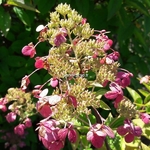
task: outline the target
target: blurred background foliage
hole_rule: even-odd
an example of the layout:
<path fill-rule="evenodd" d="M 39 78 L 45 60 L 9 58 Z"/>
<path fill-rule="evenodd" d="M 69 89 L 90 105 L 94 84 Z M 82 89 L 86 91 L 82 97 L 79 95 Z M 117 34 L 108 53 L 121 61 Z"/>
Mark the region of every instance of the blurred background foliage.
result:
<path fill-rule="evenodd" d="M 38 35 L 35 30 L 37 26 L 41 24 L 45 25 L 49 20 L 49 12 L 53 11 L 55 7 L 60 3 L 66 3 L 70 4 L 72 8 L 76 9 L 90 24 L 92 28 L 99 30 L 105 29 L 111 32 L 107 35 L 114 41 L 113 48 L 119 52 L 121 57 L 120 58 L 121 67 L 126 69 L 133 73 L 134 77 L 131 84 L 132 88 L 136 89 L 140 86 L 136 78 L 150 73 L 150 53 L 149 55 L 150 47 L 150 0 L 82 0 L 16 0 L 0 0 L 0 96 L 4 96 L 6 92 L 9 87 L 19 87 L 21 78 L 25 75 L 31 73 L 34 69 L 34 64 L 35 60 L 23 56 L 21 53 L 21 48 L 31 42 L 36 43 Z M 49 77 L 44 70 L 42 70 L 36 73 L 31 77 L 31 81 L 32 85 L 44 83 Z M 37 47 L 37 56 L 42 56 L 47 55 L 50 48 L 49 43 L 40 43 Z"/>

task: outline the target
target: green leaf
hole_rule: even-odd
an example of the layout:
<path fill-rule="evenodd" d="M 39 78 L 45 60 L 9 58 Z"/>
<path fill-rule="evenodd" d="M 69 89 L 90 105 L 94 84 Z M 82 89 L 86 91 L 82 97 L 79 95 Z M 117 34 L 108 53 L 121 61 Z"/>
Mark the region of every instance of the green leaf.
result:
<path fill-rule="evenodd" d="M 23 66 L 26 62 L 25 58 L 24 58 L 20 56 L 15 56 L 11 55 L 13 56 L 7 56 L 9 57 L 5 58 L 5 62 L 11 67 L 19 67 Z"/>
<path fill-rule="evenodd" d="M 89 0 L 84 0 L 78 1 L 80 0 L 75 0 L 77 8 L 77 11 L 78 9 L 79 13 L 82 13 L 83 17 L 87 17 L 88 13 L 89 13 L 89 9 L 90 5 L 89 4 Z"/>
<path fill-rule="evenodd" d="M 148 6 L 150 9 L 150 1 L 148 0 L 141 0 L 144 2 L 142 3 L 146 5 L 144 6 Z"/>
<path fill-rule="evenodd" d="M 124 117 L 120 117 L 118 118 L 113 118 L 111 122 L 110 121 L 110 126 L 108 127 L 113 128 L 114 128 L 114 129 L 124 124 L 125 117 L 124 119 Z"/>
<path fill-rule="evenodd" d="M 29 10 L 34 11 L 38 13 L 41 13 L 39 11 L 32 6 L 28 4 L 27 5 L 25 0 L 7 0 L 7 4 L 9 5 L 13 5 L 19 7 Z"/>
<path fill-rule="evenodd" d="M 119 0 L 113 1 L 115 0 L 110 0 L 108 4 L 108 17 L 107 18 L 108 20 L 114 16 L 120 8 L 123 0 Z"/>
<path fill-rule="evenodd" d="M 2 4 L 2 0 L 0 0 L 0 4 Z"/>
<path fill-rule="evenodd" d="M 150 94 L 146 96 L 144 100 L 144 104 L 145 104 L 150 101 Z"/>
<path fill-rule="evenodd" d="M 149 85 L 145 83 L 141 83 L 147 88 L 150 92 L 150 85 Z"/>
<path fill-rule="evenodd" d="M 42 84 L 41 77 L 39 74 L 35 73 L 30 77 L 30 80 L 33 85 Z"/>
<path fill-rule="evenodd" d="M 28 16 L 24 10 L 16 7 L 13 7 L 13 9 L 16 14 L 21 21 L 26 25 L 31 26 L 30 20 Z"/>
<path fill-rule="evenodd" d="M 128 87 L 127 88 L 127 89 L 133 99 L 135 103 L 142 104 L 143 101 L 142 100 L 141 96 L 134 90 Z"/>
<path fill-rule="evenodd" d="M 131 38 L 132 33 L 133 35 L 134 29 L 134 25 L 131 23 L 130 23 L 124 27 L 122 26 L 119 27 L 118 34 L 118 41 L 122 41 L 128 39 L 130 36 Z"/>
<path fill-rule="evenodd" d="M 134 28 L 134 32 L 135 38 L 136 39 L 143 45 L 146 46 L 146 43 L 144 38 L 141 32 L 138 28 Z"/>
<path fill-rule="evenodd" d="M 142 150 L 150 150 L 150 147 L 148 146 L 143 143 L 141 143 L 141 146 Z"/>
<path fill-rule="evenodd" d="M 96 91 L 96 98 L 99 99 L 109 90 L 103 89 L 99 89 L 101 90 Z M 95 85 L 94 84 L 94 86 L 95 86 Z M 98 86 L 98 85 L 97 84 L 97 86 Z"/>
<path fill-rule="evenodd" d="M 100 100 L 100 108 L 104 109 L 105 110 L 111 110 L 111 109 L 104 101 Z"/>
<path fill-rule="evenodd" d="M 51 12 L 51 10 L 55 4 L 56 2 L 56 0 L 47 0 L 41 1 L 43 0 L 37 0 L 36 3 L 39 11 L 43 14 L 48 13 L 50 10 Z"/>
<path fill-rule="evenodd" d="M 149 13 L 146 7 L 140 2 L 136 0 L 131 0 L 133 1 L 129 0 L 125 2 L 131 7 L 133 7 L 137 9 L 142 13 L 147 16 L 149 16 Z"/>
<path fill-rule="evenodd" d="M 138 89 L 138 90 L 143 96 L 147 97 L 149 94 L 149 92 L 142 89 Z"/>
<path fill-rule="evenodd" d="M 10 30 L 11 24 L 11 17 L 8 12 L 4 11 L 3 7 L 1 5 L 0 7 L 0 28 L 2 31 L 2 32 L 4 35 L 6 37 L 9 30 Z"/>
<path fill-rule="evenodd" d="M 146 37 L 149 33 L 150 31 L 149 23 L 150 25 L 150 16 L 144 16 L 144 32 Z"/>

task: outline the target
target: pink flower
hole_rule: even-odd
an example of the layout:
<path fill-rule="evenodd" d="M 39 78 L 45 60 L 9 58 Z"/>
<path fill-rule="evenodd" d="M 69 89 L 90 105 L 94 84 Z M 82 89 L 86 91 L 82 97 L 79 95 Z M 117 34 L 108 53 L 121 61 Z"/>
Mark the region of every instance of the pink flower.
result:
<path fill-rule="evenodd" d="M 148 83 L 150 78 L 150 76 L 147 75 L 145 76 L 140 79 L 140 83 L 142 84 L 143 83 Z"/>
<path fill-rule="evenodd" d="M 44 62 L 42 58 L 38 57 L 36 57 L 35 60 L 36 60 L 35 64 L 35 68 L 40 69 L 44 68 Z"/>
<path fill-rule="evenodd" d="M 64 35 L 63 34 L 59 34 L 55 36 L 57 37 L 54 38 L 54 43 L 58 48 L 62 43 L 66 42 L 66 39 Z"/>
<path fill-rule="evenodd" d="M 118 60 L 120 56 L 119 52 L 114 51 L 116 52 L 111 53 L 108 55 L 106 56 L 109 58 L 115 61 L 117 61 Z"/>
<path fill-rule="evenodd" d="M 28 45 L 23 47 L 22 50 L 23 55 L 28 56 L 30 56 L 30 58 L 33 58 L 36 53 L 36 51 L 34 45 L 32 43 L 28 44 Z"/>
<path fill-rule="evenodd" d="M 112 138 L 114 138 L 114 134 L 111 128 L 110 128 L 105 125 L 103 125 L 98 123 L 93 125 L 92 125 L 89 132 L 87 134 L 87 140 L 90 141 L 95 148 L 101 148 L 103 145 L 105 138 L 107 135 L 111 137 Z"/>
<path fill-rule="evenodd" d="M 15 121 L 17 116 L 16 113 L 12 112 L 11 112 L 6 115 L 6 119 L 10 124 L 10 122 L 14 122 Z"/>
<path fill-rule="evenodd" d="M 17 150 L 17 145 L 15 144 L 13 145 L 8 149 L 11 150 Z"/>
<path fill-rule="evenodd" d="M 24 124 L 21 124 L 17 125 L 14 129 L 14 133 L 20 135 L 20 136 L 24 135 L 25 124 L 24 126 Z"/>
<path fill-rule="evenodd" d="M 30 81 L 28 76 L 26 74 L 26 76 L 22 78 L 21 84 L 21 88 L 22 90 L 26 90 L 28 85 L 30 84 Z"/>
<path fill-rule="evenodd" d="M 59 138 L 58 134 L 59 128 L 55 126 L 59 125 L 58 124 L 58 122 L 54 120 L 48 120 L 50 121 L 45 121 L 41 122 L 39 128 L 38 126 L 39 132 L 39 140 L 42 141 L 43 144 L 47 149 L 52 150 L 59 150 L 63 148 L 64 146 L 64 142 L 63 140 Z"/>
<path fill-rule="evenodd" d="M 117 83 L 113 82 L 110 84 L 110 89 L 111 91 L 106 92 L 104 95 L 106 98 L 111 100 L 115 99 L 114 104 L 114 105 L 117 109 L 118 105 L 123 98 L 123 92 L 121 88 Z"/>
<path fill-rule="evenodd" d="M 114 42 L 110 39 L 108 39 L 104 45 L 103 47 L 105 51 L 109 50 L 113 43 Z"/>
<path fill-rule="evenodd" d="M 146 113 L 140 113 L 140 117 L 145 124 L 146 124 L 150 123 L 150 115 L 149 115 Z"/>
<path fill-rule="evenodd" d="M 66 42 L 67 39 L 65 38 L 67 35 L 67 30 L 65 28 L 61 28 L 60 27 L 59 32 L 55 37 L 54 39 L 54 43 L 58 48 L 62 43 Z"/>
<path fill-rule="evenodd" d="M 30 118 L 26 118 L 24 121 L 25 127 L 30 128 L 32 126 L 32 122 Z"/>
<path fill-rule="evenodd" d="M 59 139 L 63 140 L 67 139 L 66 138 L 68 134 L 68 138 L 71 143 L 75 143 L 77 140 L 77 134 L 75 128 L 74 130 L 72 125 L 71 124 L 68 128 L 60 129 L 58 132 Z"/>
<path fill-rule="evenodd" d="M 48 94 L 48 89 L 44 89 L 40 94 L 39 97 L 39 101 L 37 102 L 37 106 L 36 106 L 38 111 L 39 111 L 42 116 L 45 117 L 51 116 L 55 113 L 54 109 L 56 104 L 61 100 L 61 97 L 58 95 L 45 96 Z M 51 108 L 53 107 L 53 112 Z"/>
<path fill-rule="evenodd" d="M 50 85 L 55 88 L 58 84 L 58 79 L 56 78 L 52 78 L 50 82 Z"/>
<path fill-rule="evenodd" d="M 134 126 L 130 120 L 125 120 L 124 123 L 124 125 L 117 128 L 117 131 L 119 135 L 124 136 L 126 142 L 129 143 L 133 141 L 135 136 L 140 137 L 142 133 L 142 129 L 138 126 Z"/>
<path fill-rule="evenodd" d="M 83 18 L 81 22 L 82 26 L 83 25 L 86 23 L 87 19 L 85 18 Z"/>
<path fill-rule="evenodd" d="M 120 71 L 122 72 L 118 72 L 116 77 L 115 82 L 119 85 L 124 88 L 130 85 L 130 77 L 134 76 L 133 75 L 132 73 L 128 73 L 124 72 Z"/>
<path fill-rule="evenodd" d="M 8 111 L 7 110 L 7 108 L 5 104 L 7 103 L 7 102 L 5 98 L 0 98 L 0 110 L 2 110 L 4 112 Z"/>

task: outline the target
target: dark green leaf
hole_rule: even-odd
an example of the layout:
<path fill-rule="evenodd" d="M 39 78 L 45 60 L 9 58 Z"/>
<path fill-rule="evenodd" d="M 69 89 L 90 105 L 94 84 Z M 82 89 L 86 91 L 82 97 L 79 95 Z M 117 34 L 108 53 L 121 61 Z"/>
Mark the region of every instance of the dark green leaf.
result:
<path fill-rule="evenodd" d="M 125 117 L 124 119 L 124 117 L 121 117 L 117 118 L 113 118 L 111 122 L 110 123 L 110 128 L 116 128 L 124 124 Z"/>
<path fill-rule="evenodd" d="M 146 7 L 140 2 L 136 0 L 131 0 L 133 1 L 129 0 L 127 1 L 126 1 L 129 6 L 132 7 L 136 8 L 138 10 L 142 13 L 146 15 L 147 17 L 149 14 L 149 13 Z"/>
<path fill-rule="evenodd" d="M 135 38 L 136 39 L 144 46 L 146 46 L 146 43 L 144 37 L 141 32 L 140 29 L 136 28 L 134 28 L 134 32 Z"/>
<path fill-rule="evenodd" d="M 39 74 L 35 73 L 30 77 L 31 84 L 36 85 L 42 84 L 41 77 Z"/>
<path fill-rule="evenodd" d="M 30 20 L 28 16 L 25 11 L 25 10 L 15 7 L 13 9 L 16 14 L 22 22 L 26 25 L 31 26 Z"/>
<path fill-rule="evenodd" d="M 75 0 L 77 8 L 78 12 L 79 10 L 79 13 L 83 15 L 83 17 L 87 17 L 88 13 L 89 13 L 89 9 L 90 5 L 89 4 L 89 0 Z"/>
<path fill-rule="evenodd" d="M 57 0 L 47 0 L 41 1 L 43 0 L 37 0 L 36 3 L 39 11 L 43 14 L 48 13 L 50 10 L 51 12 L 52 7 L 55 5 L 56 1 Z"/>
<path fill-rule="evenodd" d="M 150 26 L 149 28 L 150 22 L 150 16 L 145 16 L 144 19 L 144 30 L 145 36 L 149 34 L 150 30 Z"/>
<path fill-rule="evenodd" d="M 120 8 L 122 3 L 122 0 L 116 0 L 118 1 L 110 0 L 108 4 L 108 17 L 107 18 L 108 20 L 114 16 Z"/>
<path fill-rule="evenodd" d="M 11 67 L 19 67 L 23 66 L 26 62 L 25 58 L 24 58 L 20 56 L 15 56 L 11 55 L 13 56 L 7 56 L 9 57 L 5 58 L 5 62 Z"/>
<path fill-rule="evenodd" d="M 8 12 L 4 11 L 5 10 L 1 7 L 3 6 L 0 6 L 0 28 L 2 31 L 5 37 L 6 37 L 9 30 L 10 30 L 11 22 L 11 17 Z"/>
<path fill-rule="evenodd" d="M 27 5 L 25 0 L 7 0 L 7 4 L 9 5 L 13 5 L 19 7 L 29 10 L 34 11 L 38 13 L 41 13 L 39 11 L 32 6 L 28 4 Z"/>
<path fill-rule="evenodd" d="M 133 33 L 134 29 L 134 25 L 132 23 L 128 24 L 128 25 L 124 27 L 120 26 L 118 32 L 118 41 L 122 41 L 128 39 L 130 36 L 131 38 L 131 36 Z"/>

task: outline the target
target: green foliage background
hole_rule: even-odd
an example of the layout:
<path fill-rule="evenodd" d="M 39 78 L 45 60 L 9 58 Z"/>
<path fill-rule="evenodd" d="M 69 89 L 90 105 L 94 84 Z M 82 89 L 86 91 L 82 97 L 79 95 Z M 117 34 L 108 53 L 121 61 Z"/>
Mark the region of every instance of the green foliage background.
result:
<path fill-rule="evenodd" d="M 49 20 L 49 12 L 53 11 L 55 7 L 60 3 L 67 3 L 71 5 L 71 7 L 77 10 L 90 23 L 91 27 L 97 29 L 95 30 L 100 30 L 104 29 L 111 32 L 107 35 L 114 41 L 113 48 L 120 53 L 120 59 L 121 67 L 128 70 L 134 74 L 134 78 L 132 80 L 131 87 L 136 90 L 140 86 L 136 78 L 144 75 L 149 74 L 150 70 L 150 26 L 150 0 L 82 0 L 0 0 L 0 98 L 6 94 L 8 88 L 13 87 L 19 87 L 21 78 L 25 75 L 31 73 L 35 69 L 34 64 L 35 60 L 21 55 L 21 48 L 31 42 L 35 44 L 38 40 L 37 41 L 38 34 L 35 30 L 37 26 L 41 24 L 45 25 Z M 42 70 L 30 77 L 32 86 L 44 83 L 49 77 L 44 70 Z M 36 47 L 38 56 L 42 56 L 47 55 L 50 48 L 49 43 L 41 43 Z M 35 149 L 33 146 L 33 150 Z"/>

